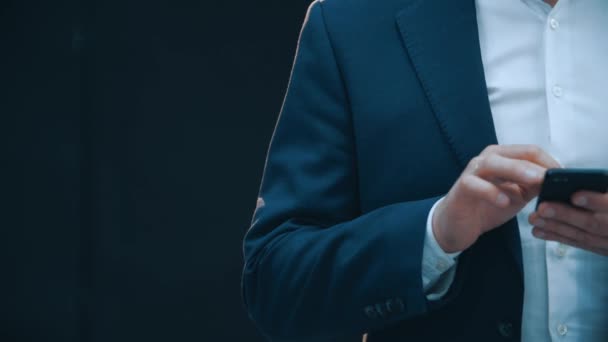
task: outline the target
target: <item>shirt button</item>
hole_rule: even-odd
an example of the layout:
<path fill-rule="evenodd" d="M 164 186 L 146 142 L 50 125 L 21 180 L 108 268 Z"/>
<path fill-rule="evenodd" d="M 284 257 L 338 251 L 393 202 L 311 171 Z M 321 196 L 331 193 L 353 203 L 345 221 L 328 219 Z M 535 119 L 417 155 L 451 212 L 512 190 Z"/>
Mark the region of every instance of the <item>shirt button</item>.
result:
<path fill-rule="evenodd" d="M 436 267 L 440 272 L 445 272 L 448 268 L 449 267 L 447 262 L 444 260 L 442 259 L 437 262 Z"/>
<path fill-rule="evenodd" d="M 555 97 L 560 98 L 563 96 L 563 90 L 561 86 L 556 85 L 552 87 L 552 92 Z"/>
<path fill-rule="evenodd" d="M 567 334 L 568 330 L 566 325 L 564 324 L 559 324 L 557 327 L 557 331 L 560 336 L 563 336 Z"/>
<path fill-rule="evenodd" d="M 556 252 L 557 256 L 561 258 L 565 256 L 567 248 L 567 246 L 562 244 L 558 244 L 560 245 L 556 248 Z"/>
<path fill-rule="evenodd" d="M 554 30 L 558 29 L 559 27 L 559 21 L 554 18 L 551 18 L 550 21 L 550 27 Z"/>

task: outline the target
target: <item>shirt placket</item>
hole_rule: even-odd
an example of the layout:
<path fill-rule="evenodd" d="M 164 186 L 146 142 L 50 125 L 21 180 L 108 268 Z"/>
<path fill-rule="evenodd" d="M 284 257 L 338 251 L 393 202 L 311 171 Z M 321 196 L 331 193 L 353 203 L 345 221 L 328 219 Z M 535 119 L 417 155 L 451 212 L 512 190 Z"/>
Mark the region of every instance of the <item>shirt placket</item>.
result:
<path fill-rule="evenodd" d="M 565 51 L 569 48 L 568 42 L 565 38 L 567 27 L 564 23 L 564 13 L 555 8 L 548 14 L 545 30 L 545 65 L 547 109 L 549 128 L 549 139 L 552 151 L 559 160 L 559 154 L 560 139 L 568 138 L 563 133 L 567 127 L 561 127 L 564 121 L 563 116 L 568 115 L 566 103 L 569 91 L 564 66 L 568 63 Z M 553 341 L 570 341 L 573 333 L 570 321 L 568 297 L 573 285 L 571 276 L 574 269 L 573 249 L 563 244 L 555 242 L 546 242 L 546 253 L 548 296 L 548 329 Z"/>

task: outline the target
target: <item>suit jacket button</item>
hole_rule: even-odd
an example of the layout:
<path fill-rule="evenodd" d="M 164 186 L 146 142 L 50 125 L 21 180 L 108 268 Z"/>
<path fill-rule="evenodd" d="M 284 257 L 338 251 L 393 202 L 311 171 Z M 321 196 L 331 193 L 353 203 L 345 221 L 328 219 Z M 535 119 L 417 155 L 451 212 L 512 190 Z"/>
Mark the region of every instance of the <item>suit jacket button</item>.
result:
<path fill-rule="evenodd" d="M 373 306 L 366 306 L 364 310 L 366 316 L 371 319 L 375 319 L 378 317 L 378 313 Z"/>
<path fill-rule="evenodd" d="M 403 301 L 399 298 L 393 298 L 395 299 L 391 299 L 387 300 L 386 305 L 387 311 L 390 313 L 400 313 L 404 311 L 404 306 Z"/>
<path fill-rule="evenodd" d="M 385 317 L 387 313 L 386 310 L 386 306 L 385 308 L 384 303 L 379 303 L 375 305 L 375 307 L 376 311 L 380 317 Z"/>
<path fill-rule="evenodd" d="M 497 326 L 499 334 L 504 338 L 511 338 L 513 335 L 513 324 L 509 322 L 499 322 Z"/>

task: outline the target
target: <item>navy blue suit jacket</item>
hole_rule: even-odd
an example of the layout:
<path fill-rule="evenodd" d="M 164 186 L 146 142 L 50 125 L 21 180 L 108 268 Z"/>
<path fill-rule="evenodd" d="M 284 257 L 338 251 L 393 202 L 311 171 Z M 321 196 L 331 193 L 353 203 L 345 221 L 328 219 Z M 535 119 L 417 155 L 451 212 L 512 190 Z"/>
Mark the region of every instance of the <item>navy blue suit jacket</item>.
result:
<path fill-rule="evenodd" d="M 515 220 L 485 235 L 460 257 L 455 281 L 447 295 L 440 301 L 428 302 L 421 284 L 421 263 L 427 216 L 434 202 L 445 195 L 471 158 L 496 141 L 480 55 L 474 0 L 330 0 L 313 2 L 303 28 L 287 96 L 272 139 L 255 215 L 244 244 L 246 263 L 243 278 L 243 295 L 250 314 L 263 333 L 274 340 L 303 341 L 342 340 L 368 332 L 370 341 L 490 341 L 519 339 L 523 292 L 520 241 Z"/>

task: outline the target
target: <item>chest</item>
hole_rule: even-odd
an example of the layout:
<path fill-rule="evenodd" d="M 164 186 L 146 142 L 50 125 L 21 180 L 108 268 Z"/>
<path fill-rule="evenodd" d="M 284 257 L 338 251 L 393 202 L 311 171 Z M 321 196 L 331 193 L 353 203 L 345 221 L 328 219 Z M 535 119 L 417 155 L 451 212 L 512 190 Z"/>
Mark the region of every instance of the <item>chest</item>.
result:
<path fill-rule="evenodd" d="M 608 143 L 608 136 L 604 133 L 608 125 L 608 62 L 608 46 L 604 37 L 608 29 L 608 3 L 599 0 L 581 1 L 562 0 L 553 9 L 540 1 L 534 0 L 501 2 L 480 0 L 477 5 L 480 45 L 492 115 L 499 144 L 536 144 L 550 152 L 566 166 L 577 167 L 608 167 L 608 154 L 603 152 Z"/>

